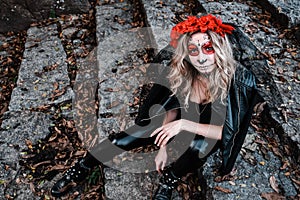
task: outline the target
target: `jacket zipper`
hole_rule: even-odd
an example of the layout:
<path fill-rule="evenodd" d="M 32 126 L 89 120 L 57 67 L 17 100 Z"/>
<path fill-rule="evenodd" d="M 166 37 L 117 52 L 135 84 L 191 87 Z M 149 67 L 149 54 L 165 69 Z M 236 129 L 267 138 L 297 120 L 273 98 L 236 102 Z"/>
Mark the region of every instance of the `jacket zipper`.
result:
<path fill-rule="evenodd" d="M 229 158 L 231 156 L 233 147 L 235 143 L 235 139 L 238 132 L 239 132 L 240 122 L 240 90 L 238 87 L 238 129 L 235 133 L 233 141 L 233 144 L 230 151 Z"/>

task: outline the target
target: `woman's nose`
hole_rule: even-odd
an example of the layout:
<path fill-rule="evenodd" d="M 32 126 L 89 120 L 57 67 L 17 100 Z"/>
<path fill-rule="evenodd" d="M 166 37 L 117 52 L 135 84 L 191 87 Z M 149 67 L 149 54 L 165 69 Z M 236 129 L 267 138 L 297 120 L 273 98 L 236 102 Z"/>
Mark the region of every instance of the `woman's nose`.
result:
<path fill-rule="evenodd" d="M 198 61 L 200 64 L 204 64 L 207 60 L 208 59 L 204 56 L 202 56 L 204 55 L 200 52 L 198 56 Z"/>

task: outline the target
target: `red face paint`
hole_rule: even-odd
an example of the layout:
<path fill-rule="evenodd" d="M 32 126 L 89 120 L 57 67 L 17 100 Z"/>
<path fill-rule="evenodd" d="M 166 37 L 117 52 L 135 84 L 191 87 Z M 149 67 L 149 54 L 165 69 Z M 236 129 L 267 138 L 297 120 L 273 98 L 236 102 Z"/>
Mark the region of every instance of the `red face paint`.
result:
<path fill-rule="evenodd" d="M 202 45 L 201 50 L 203 53 L 204 54 L 208 55 L 211 54 L 215 53 L 215 52 L 212 46 L 212 44 L 210 41 Z M 199 53 L 199 48 L 194 44 L 189 44 L 188 47 L 188 52 L 190 56 L 198 56 L 200 52 Z"/>
<path fill-rule="evenodd" d="M 201 47 L 203 48 L 201 48 L 203 53 L 206 54 L 212 54 L 216 52 L 214 50 L 212 44 L 210 41 L 206 43 Z"/>
<path fill-rule="evenodd" d="M 199 51 L 197 46 L 193 44 L 189 44 L 188 47 L 188 52 L 190 56 L 198 56 L 200 52 Z"/>

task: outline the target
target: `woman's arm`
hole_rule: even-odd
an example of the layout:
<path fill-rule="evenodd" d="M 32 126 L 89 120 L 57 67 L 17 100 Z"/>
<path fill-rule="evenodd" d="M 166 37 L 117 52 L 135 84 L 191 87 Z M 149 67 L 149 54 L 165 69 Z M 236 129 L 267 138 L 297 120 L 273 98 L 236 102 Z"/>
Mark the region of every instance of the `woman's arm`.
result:
<path fill-rule="evenodd" d="M 162 125 L 164 125 L 175 120 L 177 116 L 178 112 L 178 110 L 176 109 L 172 109 L 174 110 L 170 110 L 166 112 L 166 115 L 163 121 Z"/>
<path fill-rule="evenodd" d="M 166 166 L 167 160 L 167 155 L 166 146 L 161 146 L 155 158 L 156 168 L 156 169 L 160 174 L 162 169 L 163 171 L 165 166 Z M 165 125 L 175 120 L 177 115 L 178 111 L 174 109 L 175 110 L 171 110 L 167 111 L 166 115 L 163 121 L 162 125 Z"/>
<path fill-rule="evenodd" d="M 182 129 L 189 132 L 197 134 L 197 135 L 201 135 L 208 138 L 212 139 L 221 140 L 222 136 L 222 132 L 223 126 L 220 126 L 208 124 L 204 124 L 198 123 L 191 121 L 183 119 L 182 120 Z"/>
<path fill-rule="evenodd" d="M 151 137 L 155 135 L 157 135 L 155 140 L 155 144 L 159 146 L 165 146 L 169 140 L 180 132 L 182 131 L 186 131 L 206 137 L 212 139 L 220 140 L 222 136 L 222 126 L 219 126 L 207 124 L 202 124 L 183 119 L 173 121 L 166 124 L 160 127 L 154 131 L 151 135 Z"/>

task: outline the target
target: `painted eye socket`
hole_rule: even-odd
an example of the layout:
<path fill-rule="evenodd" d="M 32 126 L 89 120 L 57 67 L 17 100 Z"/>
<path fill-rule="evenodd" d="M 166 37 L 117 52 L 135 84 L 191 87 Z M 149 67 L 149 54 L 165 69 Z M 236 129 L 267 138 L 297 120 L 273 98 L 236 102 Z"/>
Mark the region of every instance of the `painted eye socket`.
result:
<path fill-rule="evenodd" d="M 190 56 L 198 56 L 199 55 L 199 51 L 197 46 L 193 44 L 189 44 L 191 45 L 188 45 L 188 52 Z"/>
<path fill-rule="evenodd" d="M 202 47 L 202 52 L 205 54 L 211 54 L 215 53 L 213 46 L 212 48 L 212 43 L 210 42 L 205 43 Z"/>

